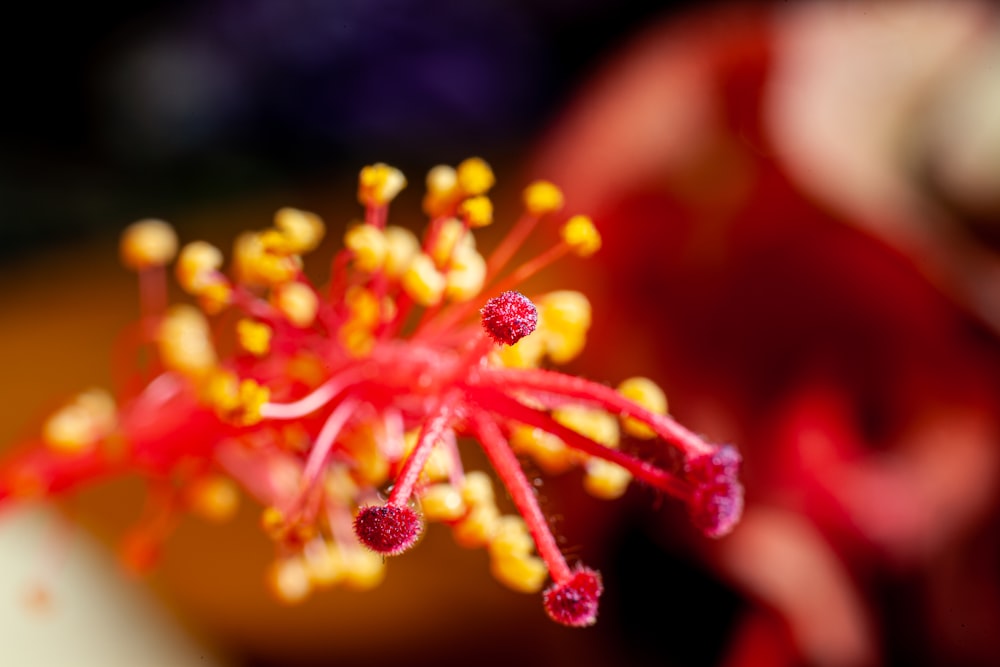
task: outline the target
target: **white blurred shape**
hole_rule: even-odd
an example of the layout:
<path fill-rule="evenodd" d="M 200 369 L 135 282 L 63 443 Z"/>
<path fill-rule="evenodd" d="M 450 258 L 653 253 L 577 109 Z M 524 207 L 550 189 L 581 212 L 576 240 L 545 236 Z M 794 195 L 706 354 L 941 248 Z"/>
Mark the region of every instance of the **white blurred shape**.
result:
<path fill-rule="evenodd" d="M 129 580 L 110 555 L 88 535 L 70 526 L 50 508 L 19 508 L 5 511 L 0 519 L 0 640 L 3 646 L 3 664 L 24 667 L 54 667 L 62 664 L 77 667 L 175 667 L 179 665 L 216 666 L 223 664 L 208 649 L 198 646 L 156 602 L 140 581 Z M 74 531 L 68 536 L 58 531 Z"/>

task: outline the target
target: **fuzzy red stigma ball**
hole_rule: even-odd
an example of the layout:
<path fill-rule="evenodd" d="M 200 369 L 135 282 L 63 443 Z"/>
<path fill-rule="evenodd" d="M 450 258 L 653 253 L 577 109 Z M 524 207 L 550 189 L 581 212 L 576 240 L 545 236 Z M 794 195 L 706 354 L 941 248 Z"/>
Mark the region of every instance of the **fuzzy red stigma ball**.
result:
<path fill-rule="evenodd" d="M 578 567 L 568 580 L 555 583 L 544 592 L 543 597 L 544 607 L 550 618 L 557 622 L 570 627 L 583 627 L 592 625 L 596 622 L 599 598 L 603 591 L 603 586 L 600 574 L 596 571 L 585 567 Z"/>
<path fill-rule="evenodd" d="M 738 476 L 742 459 L 738 451 L 732 446 L 722 445 L 711 453 L 697 456 L 688 461 L 685 467 L 687 477 L 694 487 L 688 502 L 689 513 L 692 521 L 706 536 L 716 538 L 728 534 L 740 519 L 743 509 L 743 488 Z"/>
<path fill-rule="evenodd" d="M 366 546 L 378 553 L 385 555 L 397 555 L 406 551 L 417 541 L 422 529 L 422 522 L 417 512 L 408 506 L 389 504 L 385 505 L 373 505 L 362 507 L 355 518 L 354 527 L 358 539 Z"/>
<path fill-rule="evenodd" d="M 488 300 L 481 310 L 482 323 L 485 330 L 490 337 L 499 344 L 513 345 L 536 329 L 538 317 L 537 309 L 532 301 L 517 291 L 510 290 Z"/>

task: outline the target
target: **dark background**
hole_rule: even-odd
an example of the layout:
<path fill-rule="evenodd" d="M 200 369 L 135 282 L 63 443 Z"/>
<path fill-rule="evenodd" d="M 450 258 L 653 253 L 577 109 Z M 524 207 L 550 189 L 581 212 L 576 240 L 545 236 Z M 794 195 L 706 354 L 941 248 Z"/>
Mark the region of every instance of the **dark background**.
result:
<path fill-rule="evenodd" d="M 124 4 L 24 2 L 5 12 L 0 41 L 0 263 L 47 245 L 74 242 L 152 214 L 169 219 L 194 206 L 265 186 L 354 173 L 360 165 L 377 160 L 418 168 L 480 154 L 500 162 L 516 160 L 553 118 L 575 88 L 610 51 L 651 20 L 684 9 L 686 2 L 613 2 L 609 0 L 478 0 L 474 3 L 443 0 L 321 1 L 218 0 L 177 2 L 162 1 Z"/>

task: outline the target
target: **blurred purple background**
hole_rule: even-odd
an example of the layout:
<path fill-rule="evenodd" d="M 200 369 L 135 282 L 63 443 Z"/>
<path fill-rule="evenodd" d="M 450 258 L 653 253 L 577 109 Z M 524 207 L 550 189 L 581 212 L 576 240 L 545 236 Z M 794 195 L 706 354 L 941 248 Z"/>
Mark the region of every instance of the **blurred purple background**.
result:
<path fill-rule="evenodd" d="M 607 0 L 481 1 L 466 3 L 445 0 L 323 1 L 218 0 L 185 2 L 157 2 L 53 6 L 46 2 L 20 3 L 6 12 L 0 43 L 0 73 L 5 99 L 0 113 L 0 253 L 12 257 L 33 245 L 76 239 L 108 227 L 115 229 L 154 210 L 164 217 L 190 206 L 268 185 L 295 182 L 341 169 L 352 175 L 360 165 L 378 159 L 423 169 L 438 162 L 454 162 L 473 152 L 499 160 L 515 159 L 545 126 L 600 57 L 643 23 L 689 3 L 618 3 Z"/>

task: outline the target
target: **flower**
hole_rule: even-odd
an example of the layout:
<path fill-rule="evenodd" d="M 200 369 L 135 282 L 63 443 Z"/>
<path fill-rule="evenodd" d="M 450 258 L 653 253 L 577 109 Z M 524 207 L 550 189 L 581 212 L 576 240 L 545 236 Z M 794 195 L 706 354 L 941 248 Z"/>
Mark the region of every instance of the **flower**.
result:
<path fill-rule="evenodd" d="M 726 535 L 741 516 L 740 456 L 734 447 L 711 445 L 670 418 L 661 390 L 645 378 L 629 378 L 617 389 L 544 366 L 568 361 L 581 351 L 590 322 L 590 302 L 579 292 L 555 291 L 530 298 L 512 288 L 568 253 L 588 257 L 600 248 L 600 234 L 587 216 L 572 216 L 562 224 L 560 241 L 533 259 L 509 269 L 510 260 L 540 220 L 561 210 L 563 196 L 553 184 L 539 181 L 524 189 L 525 213 L 488 258 L 478 252 L 472 230 L 491 223 L 493 173 L 486 161 L 476 158 L 430 170 L 424 207 L 431 219 L 422 237 L 388 223 L 389 205 L 407 183 L 401 171 L 379 162 L 360 172 L 358 198 L 365 210 L 364 221 L 349 227 L 332 261 L 329 285 L 318 287 L 305 275 L 303 256 L 319 247 L 326 226 L 314 213 L 290 208 L 277 210 L 273 227 L 238 236 L 228 272 L 220 249 L 199 240 L 180 247 L 172 227 L 159 220 L 139 220 L 124 231 L 120 247 L 123 263 L 138 273 L 142 303 L 136 353 L 147 361 L 117 395 L 90 389 L 50 417 L 39 439 L 0 464 L 0 500 L 10 501 L 65 492 L 108 475 L 135 471 L 149 479 L 153 512 L 123 541 L 124 562 L 137 571 L 151 567 L 180 510 L 222 521 L 234 513 L 241 490 L 263 505 L 261 527 L 275 543 L 276 559 L 267 579 L 280 600 L 296 603 L 315 589 L 339 582 L 361 588 L 380 582 L 385 556 L 401 554 L 417 544 L 427 520 L 449 525 L 460 545 L 487 548 L 494 577 L 517 591 L 538 592 L 552 579 L 542 598 L 549 617 L 568 626 L 595 623 L 602 586 L 599 572 L 565 560 L 518 457 L 531 457 L 546 469 L 585 468 L 585 487 L 600 497 L 616 498 L 634 478 L 686 503 L 695 525 L 711 538 Z M 478 440 L 517 513 L 504 514 L 487 472 L 466 470 L 457 444 L 467 435 Z M 663 455 L 655 463 L 631 453 L 621 438 L 619 420 L 628 436 L 657 439 Z M 167 306 L 166 268 L 174 260 L 175 279 L 194 301 Z"/>
<path fill-rule="evenodd" d="M 557 119 L 530 172 L 560 182 L 567 206 L 591 212 L 605 230 L 604 247 L 586 277 L 611 297 L 593 304 L 602 314 L 588 334 L 593 348 L 610 339 L 651 377 L 669 380 L 672 410 L 713 438 L 738 441 L 748 464 L 741 473 L 750 502 L 738 528 L 726 541 L 692 545 L 677 539 L 667 512 L 638 527 L 616 556 L 626 580 L 613 582 L 614 565 L 605 565 L 607 588 L 637 592 L 620 607 L 630 612 L 650 598 L 705 599 L 714 591 L 729 607 L 712 606 L 711 623 L 669 607 L 658 614 L 634 613 L 621 621 L 623 644 L 642 652 L 648 664 L 803 665 L 1000 665 L 1000 578 L 996 566 L 999 507 L 1000 354 L 996 236 L 985 233 L 971 192 L 1000 174 L 988 161 L 977 114 L 1000 79 L 963 91 L 998 53 L 996 3 L 903 2 L 725 5 L 657 22 L 625 42 Z M 656 590 L 649 567 L 638 567 L 637 539 L 655 543 L 649 560 L 676 563 L 690 549 L 699 551 L 686 578 L 669 566 Z M 590 355 L 574 369 L 593 375 L 629 371 L 627 355 Z M 661 641 L 666 626 L 678 630 L 676 641 Z M 941 118 L 950 118 L 947 142 L 941 142 Z M 960 168 L 943 155 L 965 155 Z M 962 107 L 965 123 L 946 113 Z"/>

